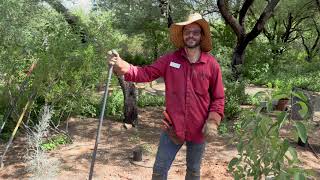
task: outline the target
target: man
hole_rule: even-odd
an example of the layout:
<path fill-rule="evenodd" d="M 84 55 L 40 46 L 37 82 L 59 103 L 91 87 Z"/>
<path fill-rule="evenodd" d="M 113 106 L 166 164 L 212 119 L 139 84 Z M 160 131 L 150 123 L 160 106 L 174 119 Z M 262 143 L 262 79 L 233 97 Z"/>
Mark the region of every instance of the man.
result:
<path fill-rule="evenodd" d="M 165 83 L 166 113 L 166 126 L 161 134 L 160 141 L 153 169 L 152 179 L 167 179 L 168 171 L 177 153 L 185 141 L 187 148 L 187 168 L 186 179 L 200 179 L 200 166 L 205 147 L 205 137 L 216 134 L 218 126 L 223 116 L 224 110 L 224 91 L 220 67 L 216 60 L 208 53 L 212 48 L 209 26 L 206 20 L 204 20 L 200 14 L 196 13 L 188 17 L 187 21 L 173 24 L 170 28 L 170 38 L 172 42 L 178 49 L 174 52 L 165 55 L 156 60 L 153 64 L 143 67 L 137 67 L 132 65 L 121 59 L 119 55 L 112 57 L 109 63 L 114 65 L 114 72 L 119 75 L 124 75 L 126 81 L 141 82 L 149 82 L 163 76 Z"/>

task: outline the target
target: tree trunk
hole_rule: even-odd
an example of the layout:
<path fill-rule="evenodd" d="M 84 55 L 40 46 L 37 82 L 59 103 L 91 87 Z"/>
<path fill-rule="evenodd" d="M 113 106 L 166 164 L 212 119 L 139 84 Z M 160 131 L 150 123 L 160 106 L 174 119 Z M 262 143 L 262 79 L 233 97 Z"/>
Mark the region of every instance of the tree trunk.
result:
<path fill-rule="evenodd" d="M 158 0 L 159 4 L 160 11 L 162 16 L 166 17 L 167 19 L 167 24 L 168 26 L 167 25 L 168 29 L 171 25 L 172 23 L 173 25 L 173 20 L 171 14 L 172 10 L 171 12 L 171 7 L 168 0 Z"/>
<path fill-rule="evenodd" d="M 242 44 L 237 44 L 237 45 L 234 50 L 232 60 L 232 65 L 231 63 L 232 69 L 232 73 L 233 77 L 235 80 L 239 79 L 239 78 L 241 74 L 240 69 L 239 70 L 238 65 L 243 64 L 244 62 L 244 53 L 245 55 L 244 48 L 240 45 Z"/>
<path fill-rule="evenodd" d="M 124 117 L 123 122 L 128 124 L 132 124 L 133 128 L 134 127 L 138 124 L 138 114 L 137 107 L 136 88 L 133 82 L 125 82 L 123 76 L 118 76 L 118 80 L 120 85 L 123 92 L 124 98 Z"/>
<path fill-rule="evenodd" d="M 233 54 L 232 61 L 232 65 L 233 67 L 237 65 L 243 64 L 244 62 L 244 57 L 245 51 L 244 51 L 246 46 L 244 46 L 242 42 L 239 42 L 235 48 Z"/>

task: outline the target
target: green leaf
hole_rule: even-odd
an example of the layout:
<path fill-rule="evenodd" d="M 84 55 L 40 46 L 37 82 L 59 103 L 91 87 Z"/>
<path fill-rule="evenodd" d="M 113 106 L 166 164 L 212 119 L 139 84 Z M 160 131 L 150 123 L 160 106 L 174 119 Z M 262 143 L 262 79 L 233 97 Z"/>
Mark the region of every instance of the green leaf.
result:
<path fill-rule="evenodd" d="M 277 121 L 279 125 L 279 130 L 282 126 L 283 122 L 287 119 L 287 114 L 288 116 L 287 112 L 283 111 L 277 116 Z"/>
<path fill-rule="evenodd" d="M 253 123 L 253 119 L 251 118 L 246 119 L 248 120 L 244 120 L 241 124 L 242 129 L 248 129 L 248 127 L 247 127 L 252 121 Z"/>
<path fill-rule="evenodd" d="M 286 99 L 288 99 L 288 95 L 286 94 L 279 94 L 274 96 L 273 95 L 273 100 Z"/>
<path fill-rule="evenodd" d="M 309 101 L 306 99 L 308 99 L 306 95 L 301 91 L 297 91 L 299 92 L 292 92 L 292 95 L 300 99 L 305 102 Z"/>
<path fill-rule="evenodd" d="M 283 171 L 281 171 L 280 175 L 278 175 L 276 179 L 281 180 L 287 180 L 289 177 L 288 173 L 287 173 Z"/>
<path fill-rule="evenodd" d="M 300 108 L 299 113 L 303 119 L 304 118 L 305 118 L 308 112 L 308 106 L 306 105 L 307 104 L 301 101 L 299 101 L 298 104 L 300 105 L 301 109 Z"/>
<path fill-rule="evenodd" d="M 229 163 L 228 167 L 229 171 L 231 171 L 233 167 L 233 166 L 237 164 L 239 160 L 238 158 L 233 158 Z"/>
<path fill-rule="evenodd" d="M 257 130 L 260 130 L 262 134 L 261 135 L 263 136 L 267 133 L 269 125 L 272 121 L 270 118 L 263 118 L 259 123 L 259 127 L 258 127 L 259 129 Z"/>
<path fill-rule="evenodd" d="M 260 113 L 263 109 L 263 108 L 265 108 L 260 106 L 256 108 L 256 113 Z"/>
<path fill-rule="evenodd" d="M 267 95 L 268 94 L 264 91 L 260 91 L 256 93 L 256 95 L 255 93 L 253 97 L 255 98 L 259 98 Z"/>
<path fill-rule="evenodd" d="M 291 147 L 289 147 L 288 150 L 291 155 L 293 159 L 291 160 L 296 161 L 298 158 L 297 153 L 295 149 Z"/>
<path fill-rule="evenodd" d="M 284 152 L 284 153 L 288 150 L 289 146 L 290 145 L 288 140 L 286 139 L 285 139 L 281 148 L 282 152 Z"/>
<path fill-rule="evenodd" d="M 240 180 L 240 175 L 238 173 L 234 175 L 234 180 Z"/>
<path fill-rule="evenodd" d="M 306 144 L 307 136 L 307 131 L 303 123 L 298 121 L 296 121 L 295 124 L 296 130 L 297 128 L 298 135 L 304 144 L 305 142 Z"/>
<path fill-rule="evenodd" d="M 243 142 L 239 142 L 237 146 L 237 150 L 238 152 L 242 152 L 243 150 Z"/>
<path fill-rule="evenodd" d="M 305 180 L 305 178 L 304 174 L 303 174 L 299 172 L 295 172 L 294 175 L 294 180 Z"/>

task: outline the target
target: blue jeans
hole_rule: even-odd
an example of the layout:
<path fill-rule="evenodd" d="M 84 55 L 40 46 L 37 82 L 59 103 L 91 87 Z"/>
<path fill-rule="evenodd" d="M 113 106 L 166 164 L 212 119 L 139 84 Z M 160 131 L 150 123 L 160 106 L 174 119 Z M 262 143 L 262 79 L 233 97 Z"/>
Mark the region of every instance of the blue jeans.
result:
<path fill-rule="evenodd" d="M 178 145 L 174 144 L 166 133 L 162 132 L 160 137 L 160 141 L 157 153 L 155 162 L 153 168 L 152 180 L 166 180 L 168 175 L 168 172 L 173 161 L 174 160 L 177 153 L 183 145 Z M 186 144 L 187 148 L 187 152 L 186 157 L 187 167 L 185 179 L 188 180 L 199 180 L 200 178 L 200 167 L 202 158 L 205 148 L 205 143 L 197 144 L 190 142 L 187 141 Z"/>

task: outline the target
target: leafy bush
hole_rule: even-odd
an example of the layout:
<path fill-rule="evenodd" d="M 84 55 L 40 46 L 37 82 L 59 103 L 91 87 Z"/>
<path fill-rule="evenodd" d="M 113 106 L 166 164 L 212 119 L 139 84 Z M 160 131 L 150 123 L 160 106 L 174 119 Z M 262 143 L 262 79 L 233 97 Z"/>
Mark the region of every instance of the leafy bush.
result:
<path fill-rule="evenodd" d="M 165 98 L 166 97 L 162 96 L 147 94 L 143 94 L 139 96 L 138 101 L 138 105 L 139 107 L 154 106 L 164 106 L 165 102 Z"/>
<path fill-rule="evenodd" d="M 77 101 L 77 107 L 73 108 L 73 112 L 76 114 L 82 115 L 88 117 L 96 117 L 100 114 L 96 113 L 99 111 L 97 108 L 100 104 L 101 98 L 96 92 L 92 91 L 88 91 L 85 96 Z"/>
<path fill-rule="evenodd" d="M 280 130 L 284 124 L 288 123 L 288 114 L 290 113 L 285 111 L 278 113 L 277 118 L 273 119 L 269 116 L 262 113 L 261 111 L 263 107 L 257 107 L 256 111 L 247 111 L 242 118 L 240 127 L 242 128 L 236 131 L 236 138 L 238 141 L 237 147 L 238 153 L 238 157 L 233 158 L 230 162 L 228 166 L 229 171 L 233 173 L 235 179 L 247 179 L 251 178 L 258 179 L 262 179 L 271 176 L 277 179 L 290 179 L 298 176 L 304 179 L 310 174 L 296 164 L 299 162 L 295 148 L 291 147 L 288 139 L 280 137 Z M 307 138 L 306 128 L 302 122 L 297 121 L 294 125 L 299 137 L 305 143 Z M 302 114 L 306 114 L 305 109 L 301 111 Z M 294 95 L 300 96 L 298 93 Z M 302 96 L 301 99 L 305 99 Z"/>
<path fill-rule="evenodd" d="M 0 3 L 0 11 L 2 15 L 0 18 L 2 41 L 0 41 L 0 90 L 0 94 L 12 94 L 12 97 L 18 96 L 19 101 L 16 109 L 20 112 L 20 104 L 23 104 L 33 90 L 37 92 L 37 98 L 30 110 L 30 114 L 31 121 L 36 121 L 41 108 L 46 102 L 54 107 L 52 121 L 60 121 L 61 117 L 70 113 L 81 115 L 95 117 L 98 112 L 96 107 L 99 102 L 94 99 L 90 99 L 95 87 L 103 78 L 103 72 L 107 70 L 105 58 L 105 51 L 113 48 L 121 42 L 128 38 L 113 28 L 112 24 L 113 20 L 112 14 L 108 12 L 91 13 L 84 16 L 78 16 L 79 23 L 75 26 L 69 25 L 63 15 L 52 8 L 47 4 L 40 3 L 37 1 L 20 0 L 9 3 L 4 1 Z M 5 109 L 12 100 L 9 96 L 4 96 L 0 101 L 0 110 Z M 26 93 L 19 93 L 21 83 L 27 79 Z M 26 72 L 33 63 L 37 64 L 29 78 L 26 77 Z M 5 127 L 4 133 L 8 132 L 12 129 L 9 123 Z M 14 122 L 16 118 L 10 117 L 9 122 Z M 86 42 L 83 41 L 84 32 L 86 37 Z M 5 89 L 1 88 L 5 84 Z M 7 17 L 5 14 L 11 14 Z"/>
<path fill-rule="evenodd" d="M 217 59 L 221 67 L 223 76 L 223 79 L 225 87 L 225 119 L 229 120 L 233 120 L 237 119 L 238 116 L 241 111 L 240 105 L 243 104 L 247 104 L 249 100 L 249 96 L 246 95 L 245 92 L 246 81 L 243 80 L 235 81 L 231 70 L 231 63 L 230 58 L 232 55 L 232 51 L 231 44 L 227 44 L 225 45 L 221 45 L 221 47 L 213 49 L 213 52 Z M 225 30 L 225 32 L 223 32 L 230 35 L 228 38 L 234 38 L 234 37 L 229 34 L 230 28 L 229 30 Z M 219 32 L 214 32 L 217 33 Z"/>
<path fill-rule="evenodd" d="M 319 82 L 320 77 L 320 73 L 318 72 L 310 72 L 307 67 L 303 72 L 299 73 L 293 72 L 292 71 L 280 70 L 276 73 L 271 73 L 271 72 L 260 76 L 251 80 L 251 82 L 257 85 L 265 85 L 269 83 L 273 85 L 274 87 L 279 85 L 282 86 L 297 87 L 308 90 L 315 91 L 319 92 L 320 90 L 320 84 L 319 86 L 320 80 Z M 320 67 L 320 64 L 316 65 Z M 293 69 L 289 67 L 288 67 L 288 69 Z"/>
<path fill-rule="evenodd" d="M 108 99 L 106 111 L 106 115 L 112 116 L 116 118 L 116 119 L 120 119 L 123 118 L 124 105 L 124 101 L 123 92 L 119 89 L 117 89 L 113 91 L 112 92 Z M 165 99 L 164 96 L 159 96 L 148 94 L 141 94 L 137 99 L 137 106 L 142 108 L 148 106 L 164 106 Z M 95 106 L 95 111 L 98 116 L 100 113 L 101 103 L 96 103 Z"/>
<path fill-rule="evenodd" d="M 41 149 L 45 151 L 49 151 L 53 150 L 57 148 L 61 145 L 69 144 L 72 143 L 72 142 L 69 136 L 66 135 L 62 133 L 55 135 L 54 136 L 49 138 L 48 140 L 44 142 L 40 145 Z"/>
<path fill-rule="evenodd" d="M 263 85 L 272 84 L 272 87 L 284 87 L 286 86 L 297 87 L 308 90 L 315 91 L 320 91 L 320 74 L 318 68 L 320 66 L 320 62 L 316 59 L 312 62 L 307 62 L 301 54 L 295 49 L 287 48 L 283 53 L 279 54 L 275 53 L 276 48 L 282 48 L 277 46 L 273 44 L 259 42 L 259 44 L 255 43 L 251 44 L 247 49 L 246 54 L 246 61 L 244 65 L 244 69 L 243 73 L 244 77 L 252 83 L 258 85 Z"/>
<path fill-rule="evenodd" d="M 218 132 L 220 135 L 224 135 L 228 133 L 229 129 L 228 130 L 228 125 L 226 121 L 222 121 L 218 127 Z"/>
<path fill-rule="evenodd" d="M 123 56 L 126 61 L 132 64 L 140 66 L 146 65 L 151 63 L 150 59 L 146 59 L 143 55 L 139 54 L 131 55 L 131 53 L 125 53 Z"/>
<path fill-rule="evenodd" d="M 240 82 L 236 81 L 237 82 L 226 82 L 225 85 L 226 89 L 225 94 L 226 99 L 225 106 L 225 118 L 229 120 L 232 120 L 238 117 L 239 113 L 241 112 L 241 108 L 240 105 L 248 102 L 249 96 L 245 94 L 245 87 L 246 83 L 244 81 Z"/>
<path fill-rule="evenodd" d="M 228 120 L 232 120 L 236 119 L 239 114 L 241 111 L 241 109 L 239 101 L 237 98 L 238 97 L 230 96 L 226 98 L 225 111 L 225 118 Z"/>
<path fill-rule="evenodd" d="M 121 90 L 116 90 L 112 92 L 111 96 L 108 97 L 108 102 L 106 112 L 107 110 L 107 115 L 115 116 L 119 117 L 119 118 L 123 116 L 123 114 L 124 106 L 123 108 L 124 103 L 124 99 L 123 94 Z"/>

